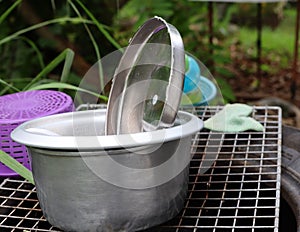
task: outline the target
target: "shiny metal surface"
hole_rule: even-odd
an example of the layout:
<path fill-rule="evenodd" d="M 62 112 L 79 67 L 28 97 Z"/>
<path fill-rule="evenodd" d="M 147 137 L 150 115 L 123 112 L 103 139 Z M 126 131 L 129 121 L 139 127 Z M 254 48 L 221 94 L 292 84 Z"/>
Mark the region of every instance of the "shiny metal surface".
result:
<path fill-rule="evenodd" d="M 65 231 L 132 231 L 144 229 L 164 222 L 176 216 L 183 207 L 187 191 L 188 181 L 188 165 L 179 175 L 162 185 L 145 189 L 127 189 L 113 185 L 102 179 L 91 170 L 77 152 L 55 151 L 49 151 L 32 148 L 28 148 L 32 158 L 33 173 L 36 185 L 36 189 L 41 208 L 47 220 L 53 225 Z M 86 153 L 82 154 L 92 159 L 103 159 L 106 157 L 97 152 Z M 124 174 L 120 173 L 114 169 L 112 175 L 117 175 L 122 179 Z M 160 157 L 169 151 L 163 150 L 164 153 L 155 154 L 154 160 Z M 122 158 L 127 159 L 132 159 L 131 154 L 121 154 Z M 145 179 L 136 175 L 137 181 L 145 181 Z M 113 159 L 118 159 L 117 154 Z M 99 169 L 105 167 L 100 165 Z"/>
<path fill-rule="evenodd" d="M 180 232 L 213 231 L 217 232 L 232 231 L 238 232 L 245 231 L 265 231 L 269 232 L 288 231 L 287 226 L 291 223 L 291 219 L 279 221 L 279 213 L 285 213 L 280 205 L 280 193 L 297 193 L 289 190 L 295 186 L 289 184 L 286 180 L 286 176 L 291 174 L 291 178 L 296 176 L 291 171 L 286 169 L 289 165 L 296 164 L 286 153 L 281 161 L 281 109 L 277 107 L 255 107 L 252 116 L 264 125 L 265 132 L 255 132 L 251 131 L 234 134 L 227 134 L 212 132 L 204 129 L 194 137 L 192 149 L 194 155 L 190 163 L 189 174 L 188 190 L 183 209 L 171 220 L 156 227 L 147 230 L 147 232 Z M 36 187 L 21 179 L 8 178 L 0 182 L 0 232 L 19 232 L 25 230 L 32 231 L 54 232 L 62 231 L 50 225 L 43 215 L 36 194 Z M 196 107 L 190 110 L 204 121 L 223 108 L 208 106 L 206 107 Z M 85 105 L 80 110 L 95 109 L 100 105 Z M 209 157 L 212 153 L 216 153 L 217 159 Z M 61 202 L 69 196 L 63 196 Z M 116 202 L 126 201 L 122 198 Z M 293 140 L 296 144 L 297 140 Z"/>
<path fill-rule="evenodd" d="M 17 128 L 12 135 L 12 138 L 26 145 L 32 161 L 32 167 L 37 193 L 41 208 L 46 218 L 52 225 L 67 231 L 132 231 L 144 229 L 164 222 L 172 218 L 182 209 L 187 192 L 191 141 L 192 135 L 198 132 L 203 126 L 202 121 L 195 116 L 185 112 L 179 112 L 176 125 L 171 128 L 148 132 L 113 136 L 104 136 L 105 110 L 94 110 L 57 115 L 34 120 L 24 124 Z"/>
<path fill-rule="evenodd" d="M 133 133 L 155 130 L 162 127 L 169 127 L 173 125 L 179 106 L 182 92 L 185 69 L 184 54 L 184 46 L 180 35 L 176 28 L 158 17 L 154 17 L 146 22 L 137 32 L 131 40 L 129 45 L 126 49 L 116 70 L 109 98 L 108 109 L 106 120 L 106 135 Z"/>
<path fill-rule="evenodd" d="M 195 116 L 189 113 L 181 111 L 179 112 L 176 125 L 170 128 L 157 130 L 150 132 L 144 132 L 131 134 L 111 135 L 108 136 L 104 135 L 106 109 L 99 109 L 99 110 L 65 113 L 37 119 L 24 123 L 15 129 L 11 134 L 12 139 L 28 146 L 51 149 L 66 149 L 70 150 L 79 149 L 80 151 L 97 149 L 100 150 L 127 148 L 155 144 L 170 141 L 192 135 L 203 127 L 203 122 Z"/>

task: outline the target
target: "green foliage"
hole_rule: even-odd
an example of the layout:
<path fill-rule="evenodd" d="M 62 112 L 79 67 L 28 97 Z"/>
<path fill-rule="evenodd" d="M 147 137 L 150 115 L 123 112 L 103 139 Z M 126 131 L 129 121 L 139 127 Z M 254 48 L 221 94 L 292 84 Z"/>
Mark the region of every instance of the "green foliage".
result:
<path fill-rule="evenodd" d="M 1 150 L 0 151 L 0 162 L 1 162 L 16 172 L 21 176 L 27 180 L 32 184 L 34 184 L 33 175 L 32 177 L 32 172 L 25 167 L 13 158 L 8 154 Z"/>
<path fill-rule="evenodd" d="M 66 49 L 53 60 L 34 78 L 23 88 L 23 90 L 27 90 L 31 88 L 35 84 L 43 77 L 50 73 L 53 69 L 57 67 L 62 61 L 65 61 L 64 66 L 61 77 L 61 82 L 66 82 L 70 71 L 74 56 L 74 52 L 72 50 L 68 49 Z"/>
<path fill-rule="evenodd" d="M 119 9 L 118 13 L 114 16 L 113 25 L 113 29 L 115 37 L 120 41 L 122 46 L 127 46 L 129 40 L 132 36 L 134 31 L 135 31 L 148 19 L 155 16 L 159 16 L 163 18 L 173 25 L 176 25 L 176 27 L 180 32 L 183 35 L 184 39 L 193 34 L 193 38 L 190 42 L 194 41 L 196 34 L 191 32 L 197 31 L 198 29 L 203 31 L 205 28 L 206 15 L 201 14 L 201 10 L 204 9 L 205 4 L 182 0 L 176 0 L 167 1 L 153 0 L 145 1 L 133 0 L 129 0 L 123 7 Z M 184 43 L 189 47 L 189 44 Z"/>
<path fill-rule="evenodd" d="M 230 86 L 227 81 L 223 78 L 216 78 L 216 82 L 217 81 L 219 86 L 222 91 L 222 93 L 225 103 L 231 103 L 236 101 L 236 98 L 233 91 L 232 90 Z"/>
<path fill-rule="evenodd" d="M 14 41 L 23 40 L 18 45 L 18 50 L 21 55 L 16 56 L 17 52 L 12 54 L 8 52 L 6 57 L 0 55 L 0 60 L 5 60 L 6 63 L 11 62 L 10 67 L 13 66 L 14 73 L 8 69 L 9 65 L 3 66 L 3 79 L 7 84 L 1 94 L 15 91 L 10 85 L 16 86 L 17 89 L 27 89 L 31 84 L 27 77 L 35 76 L 34 83 L 39 84 L 60 80 L 66 83 L 66 75 L 62 78 L 58 78 L 60 66 L 54 65 L 52 70 L 48 73 L 46 63 L 52 65 L 56 58 L 52 50 L 57 50 L 57 41 L 49 40 L 49 38 L 41 36 L 34 40 L 32 36 L 39 30 L 47 27 L 53 35 L 61 37 L 74 44 L 83 45 L 84 49 L 79 50 L 88 62 L 94 62 L 100 59 L 106 45 L 99 41 L 99 31 L 109 44 L 118 49 L 122 46 L 127 46 L 129 40 L 140 25 L 149 18 L 157 15 L 162 17 L 172 24 L 176 26 L 181 33 L 184 41 L 186 51 L 191 52 L 208 66 L 209 70 L 214 68 L 210 66 L 210 61 L 214 60 L 218 63 L 225 63 L 227 58 L 221 53 L 210 54 L 211 49 L 207 37 L 207 3 L 203 3 L 181 0 L 172 0 L 167 2 L 156 0 L 145 1 L 133 0 L 122 1 L 122 7 L 116 10 L 111 23 L 113 27 L 109 27 L 101 23 L 99 19 L 106 19 L 105 9 L 101 11 L 101 16 L 99 10 L 94 7 L 87 7 L 99 4 L 92 0 L 88 3 L 83 0 L 67 0 L 63 2 L 51 1 L 47 2 L 48 6 L 48 11 L 46 7 L 38 8 L 39 4 L 32 6 L 35 9 L 42 9 L 43 13 L 43 21 L 30 25 L 23 23 L 18 26 L 14 23 L 12 28 L 17 30 L 8 30 L 0 40 L 0 49 L 5 49 L 8 51 L 12 51 L 11 47 L 15 47 Z M 6 8 L 2 21 L 7 29 L 10 20 L 15 17 L 14 13 L 15 9 L 21 1 L 19 1 Z M 103 86 L 103 74 L 102 67 L 99 65 L 100 82 Z M 223 67 L 215 70 L 228 74 L 225 70 L 227 68 Z M 74 83 L 74 75 L 69 79 L 69 83 Z M 25 81 L 16 81 L 23 77 Z M 222 27 L 225 27 L 225 20 L 223 20 Z M 37 75 L 37 70 L 44 70 Z M 223 19 L 229 20 L 229 15 Z M 109 6 L 105 0 L 105 3 L 100 3 Z M 221 51 L 218 47 L 213 49 Z M 109 34 L 112 32 L 114 37 Z M 50 56 L 44 56 L 50 53 Z M 49 9 L 52 10 L 49 14 Z"/>
<path fill-rule="evenodd" d="M 78 91 L 90 94 L 97 97 L 107 102 L 107 97 L 79 87 L 70 83 L 78 82 L 77 77 L 71 74 L 71 70 L 75 54 L 73 50 L 69 48 L 65 49 L 45 65 L 45 48 L 52 49 L 56 45 L 50 44 L 45 39 L 43 44 L 38 43 L 44 40 L 32 39 L 31 33 L 47 26 L 56 26 L 52 32 L 46 32 L 47 35 L 54 33 L 63 33 L 63 30 L 56 30 L 64 27 L 70 23 L 72 26 L 83 25 L 91 41 L 96 52 L 97 61 L 101 58 L 98 45 L 89 27 L 93 25 L 105 36 L 110 43 L 119 48 L 118 44 L 110 35 L 107 31 L 105 26 L 101 24 L 80 0 L 76 0 L 76 2 L 82 10 L 86 13 L 90 20 L 83 17 L 75 4 L 70 0 L 67 1 L 78 17 L 70 16 L 63 16 L 43 21 L 32 25 L 19 28 L 16 25 L 11 31 L 9 23 L 5 20 L 11 20 L 15 18 L 12 14 L 22 1 L 20 0 L 15 2 L 5 10 L 0 17 L 0 26 L 5 29 L 0 37 L 0 61 L 2 65 L 0 69 L 1 76 L 0 83 L 1 90 L 0 95 L 16 92 L 29 90 L 48 89 L 53 89 Z M 34 182 L 31 171 L 30 171 L 4 151 L 0 150 L 0 162 L 1 162 L 19 174 L 33 184 Z M 58 82 L 54 79 L 50 78 L 51 74 L 57 73 L 62 64 L 62 69 Z M 33 75 L 36 70 L 40 70 L 37 75 Z M 68 84 L 70 76 L 73 79 Z M 100 75 L 100 78 L 104 76 Z"/>
<path fill-rule="evenodd" d="M 52 0 L 34 2 L 18 0 L 15 1 L 2 1 L 0 7 L 0 24 L 1 28 L 0 41 L 0 95 L 31 89 L 58 89 L 62 91 L 80 91 L 96 96 L 103 101 L 107 101 L 107 97 L 78 87 L 83 74 L 78 71 L 81 66 L 76 68 L 73 62 L 75 55 L 80 56 L 85 66 L 95 63 L 105 55 L 115 50 L 128 45 L 128 41 L 141 24 L 154 15 L 160 16 L 175 26 L 182 35 L 186 51 L 192 54 L 205 64 L 212 71 L 222 92 L 225 102 L 233 102 L 237 100 L 226 78 L 237 78 L 225 67 L 232 62 L 229 47 L 233 44 L 239 45 L 251 60 L 256 60 L 256 33 L 255 28 L 257 4 L 242 4 L 214 3 L 214 21 L 213 30 L 214 34 L 213 45 L 209 44 L 208 25 L 208 3 L 204 1 L 172 0 L 167 1 L 155 0 L 142 1 L 138 0 L 120 0 L 116 1 L 104 0 L 70 0 L 58 1 Z M 261 66 L 263 72 L 270 73 L 290 64 L 289 60 L 294 43 L 293 32 L 295 12 L 289 3 L 281 3 L 268 4 L 264 3 L 262 6 L 264 21 L 263 36 L 262 42 L 263 54 L 270 62 Z M 245 75 L 256 72 L 255 68 L 242 65 L 241 69 Z M 103 71 L 100 63 L 98 63 L 100 82 L 103 86 Z M 252 82 L 253 88 L 259 85 L 259 81 Z M 25 170 L 24 177 L 30 180 L 30 176 Z M 7 156 L 0 151 L 0 159 Z M 273 62 L 278 64 L 278 58 L 281 63 L 274 68 Z M 10 160 L 0 160 L 10 165 Z M 27 4 L 27 13 L 23 8 Z"/>
<path fill-rule="evenodd" d="M 88 23 L 92 23 L 91 21 L 78 17 L 71 18 L 69 17 L 65 17 L 61 18 L 58 18 L 50 20 L 45 21 L 20 30 L 12 34 L 7 36 L 0 40 L 0 45 L 4 44 L 22 35 L 31 31 L 39 29 L 39 28 L 47 26 L 53 24 L 63 24 L 69 22 L 74 23 L 72 24 Z"/>
<path fill-rule="evenodd" d="M 183 38 L 186 51 L 191 53 L 204 63 L 217 79 L 221 87 L 221 77 L 225 83 L 227 78 L 235 78 L 227 67 L 231 62 L 229 46 L 234 43 L 238 44 L 245 49 L 245 53 L 254 61 L 256 57 L 256 33 L 254 29 L 257 15 L 257 4 L 242 4 L 214 3 L 214 21 L 213 28 L 214 38 L 212 46 L 208 40 L 208 2 L 200 1 L 172 0 L 168 1 L 152 0 L 147 1 L 131 0 L 110 1 L 84 0 L 47 1 L 32 3 L 28 1 L 17 0 L 13 2 L 5 1 L 0 7 L 0 23 L 1 27 L 0 44 L 0 52 L 1 94 L 9 93 L 25 89 L 34 80 L 34 85 L 45 84 L 61 81 L 76 86 L 80 81 L 81 73 L 72 65 L 72 69 L 66 76 L 61 60 L 48 71 L 47 69 L 57 57 L 68 45 L 89 64 L 93 64 L 106 54 L 114 50 L 128 45 L 128 41 L 141 24 L 151 17 L 156 15 L 162 17 L 175 26 L 180 32 Z M 290 3 L 262 3 L 264 25 L 263 30 L 263 54 L 270 62 L 262 66 L 263 73 L 271 73 L 290 64 L 289 59 L 293 46 L 293 31 L 295 12 Z M 25 3 L 29 4 L 33 11 L 40 20 L 34 23 L 22 13 L 22 7 Z M 59 41 L 41 34 L 42 29 L 44 29 Z M 254 68 L 249 67 L 244 70 L 245 75 L 255 72 Z M 103 86 L 103 70 L 99 65 L 100 82 Z M 275 69 L 272 65 L 280 59 L 280 63 Z M 221 88 L 222 92 L 227 91 Z"/>
<path fill-rule="evenodd" d="M 96 18 L 91 12 L 80 0 L 76 0 L 77 4 L 79 4 L 79 5 L 93 22 L 101 33 L 108 39 L 110 43 L 116 47 L 118 49 L 122 48 L 120 46 L 115 40 L 107 31 L 105 28 L 105 26 L 99 22 Z M 78 13 L 78 9 L 77 11 L 75 6 L 74 8 L 74 4 L 72 4 L 72 1 L 73 0 L 68 0 L 68 2 L 73 5 L 72 6 L 74 10 L 75 9 Z M 81 16 L 80 17 L 81 19 Z"/>
<path fill-rule="evenodd" d="M 15 1 L 5 12 L 1 14 L 0 19 L 0 24 L 4 21 L 13 10 L 23 1 L 21 0 L 17 0 L 19 1 Z"/>
<path fill-rule="evenodd" d="M 56 11 L 57 6 L 53 0 L 51 4 L 57 16 L 48 19 L 28 26 L 22 21 L 18 21 L 19 15 L 15 14 L 16 7 L 21 7 L 21 0 L 15 2 L 11 5 L 7 5 L 7 9 L 4 9 L 0 17 L 0 24 L 5 30 L 0 36 L 0 62 L 4 65 L 0 66 L 1 80 L 0 84 L 1 90 L 1 95 L 18 91 L 28 90 L 34 88 L 41 88 L 37 85 L 45 86 L 55 86 L 52 84 L 58 81 L 64 83 L 69 82 L 68 89 L 76 90 L 74 83 L 79 83 L 77 75 L 71 74 L 71 69 L 73 65 L 74 53 L 71 49 L 67 48 L 60 53 L 57 57 L 53 57 L 62 47 L 62 43 L 68 43 L 63 41 L 72 40 L 73 43 L 79 39 L 80 33 L 73 34 L 68 33 L 69 28 L 79 28 L 79 32 L 83 28 L 85 31 L 86 39 L 92 46 L 96 56 L 94 62 L 101 60 L 100 47 L 95 37 L 95 28 L 105 37 L 109 43 L 118 48 L 121 48 L 108 31 L 108 27 L 99 22 L 81 0 L 67 0 L 64 5 L 59 5 L 60 8 Z M 99 67 L 100 77 L 100 83 L 103 84 L 103 80 L 102 67 Z M 33 36 L 35 33 L 39 33 L 40 37 Z M 55 39 L 56 34 L 63 38 Z M 59 68 L 63 68 L 61 74 L 59 74 Z M 63 36 L 65 32 L 67 35 L 67 40 Z M 101 99 L 107 99 L 107 97 L 101 96 Z M 53 59 L 49 59 L 52 55 Z M 64 62 L 64 66 L 60 65 Z M 73 85 L 72 89 L 69 85 Z"/>
<path fill-rule="evenodd" d="M 167 18 L 174 14 L 174 1 L 167 1 L 155 0 L 145 1 L 135 0 L 131 0 L 126 3 L 119 12 L 117 16 L 117 20 L 129 20 L 133 17 L 134 17 L 135 23 L 135 29 L 149 18 L 158 15 L 164 18 Z"/>
<path fill-rule="evenodd" d="M 50 83 L 45 84 L 41 84 L 34 86 L 30 87 L 29 90 L 33 90 L 50 89 L 54 89 L 58 88 L 61 89 L 65 89 L 74 90 L 74 91 L 87 93 L 97 97 L 102 100 L 106 101 L 109 99 L 105 96 L 103 96 L 91 91 L 72 85 L 66 83 L 58 82 L 52 82 Z"/>
<path fill-rule="evenodd" d="M 113 26 L 114 35 L 123 46 L 127 46 L 129 40 L 141 24 L 149 18 L 157 15 L 163 18 L 170 23 L 176 26 L 183 38 L 185 50 L 195 56 L 207 66 L 211 70 L 218 71 L 213 75 L 225 77 L 230 76 L 230 70 L 226 70 L 225 64 L 230 62 L 229 53 L 223 53 L 224 47 L 217 44 L 210 45 L 208 39 L 208 24 L 207 20 L 208 16 L 207 7 L 207 2 L 203 2 L 180 0 L 171 0 L 167 2 L 156 0 L 143 1 L 135 0 L 129 0 L 119 11 L 116 16 L 115 14 Z M 224 32 L 230 17 L 230 11 L 222 20 L 220 24 L 214 26 L 215 36 L 217 40 L 223 39 L 224 35 L 220 32 L 222 27 Z M 212 60 L 216 63 L 215 68 L 212 64 Z M 211 48 L 215 51 L 212 55 Z M 217 20 L 217 15 L 214 16 Z"/>

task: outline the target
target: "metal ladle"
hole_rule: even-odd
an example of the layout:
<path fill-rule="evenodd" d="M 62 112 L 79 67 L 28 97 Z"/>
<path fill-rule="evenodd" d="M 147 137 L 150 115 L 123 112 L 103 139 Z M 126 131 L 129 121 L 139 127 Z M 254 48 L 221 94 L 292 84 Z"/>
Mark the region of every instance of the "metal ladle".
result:
<path fill-rule="evenodd" d="M 185 53 L 182 39 L 176 28 L 158 17 L 154 17 L 141 26 L 130 42 L 124 53 L 116 70 L 115 73 L 109 98 L 107 115 L 106 116 L 106 126 L 105 130 L 107 135 L 117 134 L 136 133 L 144 131 L 151 131 L 160 128 L 172 126 L 175 120 L 180 103 L 184 80 L 185 66 Z"/>

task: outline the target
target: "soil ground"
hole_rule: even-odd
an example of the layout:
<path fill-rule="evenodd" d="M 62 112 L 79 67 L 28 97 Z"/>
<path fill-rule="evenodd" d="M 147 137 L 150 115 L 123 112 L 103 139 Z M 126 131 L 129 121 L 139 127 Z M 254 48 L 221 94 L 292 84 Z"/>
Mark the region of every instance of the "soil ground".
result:
<path fill-rule="evenodd" d="M 292 63 L 290 67 L 279 69 L 276 73 L 261 71 L 260 77 L 258 77 L 258 73 L 254 71 L 255 72 L 249 73 L 244 70 L 257 70 L 257 64 L 255 59 L 250 59 L 241 52 L 236 52 L 232 54 L 232 63 L 226 67 L 234 74 L 234 78 L 228 78 L 227 80 L 235 94 L 236 98 L 236 102 L 251 104 L 259 104 L 259 101 L 271 97 L 275 97 L 286 101 L 297 108 L 300 107 L 300 65 L 299 63 L 297 75 L 293 75 Z M 283 123 L 284 124 L 292 126 L 299 127 L 296 122 L 297 120 L 295 114 L 284 114 Z M 276 68 L 279 64 L 275 62 L 271 62 L 267 59 L 262 58 L 260 63 Z M 295 77 L 295 83 L 293 80 Z"/>

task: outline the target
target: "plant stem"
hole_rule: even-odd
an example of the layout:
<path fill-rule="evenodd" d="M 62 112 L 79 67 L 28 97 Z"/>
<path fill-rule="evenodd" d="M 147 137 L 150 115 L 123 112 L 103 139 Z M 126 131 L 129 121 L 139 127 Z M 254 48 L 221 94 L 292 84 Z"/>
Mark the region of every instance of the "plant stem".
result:
<path fill-rule="evenodd" d="M 2 84 L 8 87 L 10 88 L 8 89 L 12 89 L 17 92 L 20 92 L 21 90 L 15 87 L 2 79 L 0 79 L 0 84 Z"/>
<path fill-rule="evenodd" d="M 62 83 L 66 83 L 68 79 L 72 65 L 74 58 L 74 52 L 70 49 L 66 49 L 65 60 L 63 69 L 60 80 Z M 59 90 L 62 91 L 62 89 Z"/>
<path fill-rule="evenodd" d="M 68 53 L 70 57 L 71 55 L 72 61 L 74 56 L 73 50 L 67 48 L 62 52 L 53 60 L 33 79 L 30 83 L 25 86 L 23 90 L 27 90 L 35 83 L 44 76 L 45 76 L 61 63 L 64 60 L 68 57 Z M 68 62 L 67 60 L 68 68 L 70 68 L 69 60 Z M 62 74 L 66 75 L 66 69 L 65 72 Z M 67 77 L 63 77 L 64 79 Z M 68 59 L 70 59 L 69 57 Z M 67 74 L 69 74 L 68 72 Z"/>
<path fill-rule="evenodd" d="M 117 49 L 121 49 L 121 47 L 114 39 L 105 29 L 103 25 L 99 23 L 99 22 L 95 17 L 85 6 L 80 0 L 76 0 L 76 1 L 80 6 L 86 13 L 95 24 L 97 27 L 102 33 L 109 41 L 112 45 L 114 45 Z M 72 0 L 68 0 L 70 1 Z"/>
<path fill-rule="evenodd" d="M 16 1 L 2 14 L 1 15 L 0 20 L 0 24 L 4 21 L 9 14 L 22 2 L 22 0 L 18 0 Z"/>
<path fill-rule="evenodd" d="M 33 179 L 32 172 L 25 167 L 20 163 L 8 154 L 1 150 L 0 151 L 0 162 L 1 162 L 8 167 L 17 173 L 21 176 L 26 179 L 32 184 L 34 185 L 34 181 Z"/>
<path fill-rule="evenodd" d="M 89 28 L 84 22 L 83 24 L 87 32 L 92 43 L 96 54 L 97 60 L 98 61 L 97 63 L 99 71 L 99 79 L 101 87 L 104 91 L 104 79 L 102 66 L 100 61 L 101 57 L 99 48 L 96 42 L 94 37 Z M 78 17 L 82 18 L 82 17 L 79 11 L 75 5 L 74 5 L 72 1 L 68 0 L 69 3 L 78 16 Z M 103 90 L 103 94 L 105 94 L 104 92 Z M 96 23 L 95 21 L 94 23 Z"/>
<path fill-rule="evenodd" d="M 40 28 L 51 24 L 61 23 L 70 22 L 78 24 L 76 23 L 90 23 L 90 24 L 94 23 L 89 20 L 82 19 L 78 18 L 62 17 L 63 18 L 58 18 L 50 20 L 45 21 L 31 26 L 20 30 L 0 40 L 0 45 L 1 45 L 10 41 L 23 34 Z"/>
<path fill-rule="evenodd" d="M 86 89 L 81 88 L 70 84 L 58 82 L 50 82 L 52 83 L 43 84 L 31 87 L 30 88 L 29 90 L 33 90 L 48 89 L 52 89 L 59 88 L 68 89 L 76 91 L 84 92 L 92 95 L 97 97 L 98 98 L 103 100 L 106 101 L 108 100 L 108 97 L 104 96 L 94 92 L 90 91 Z"/>

